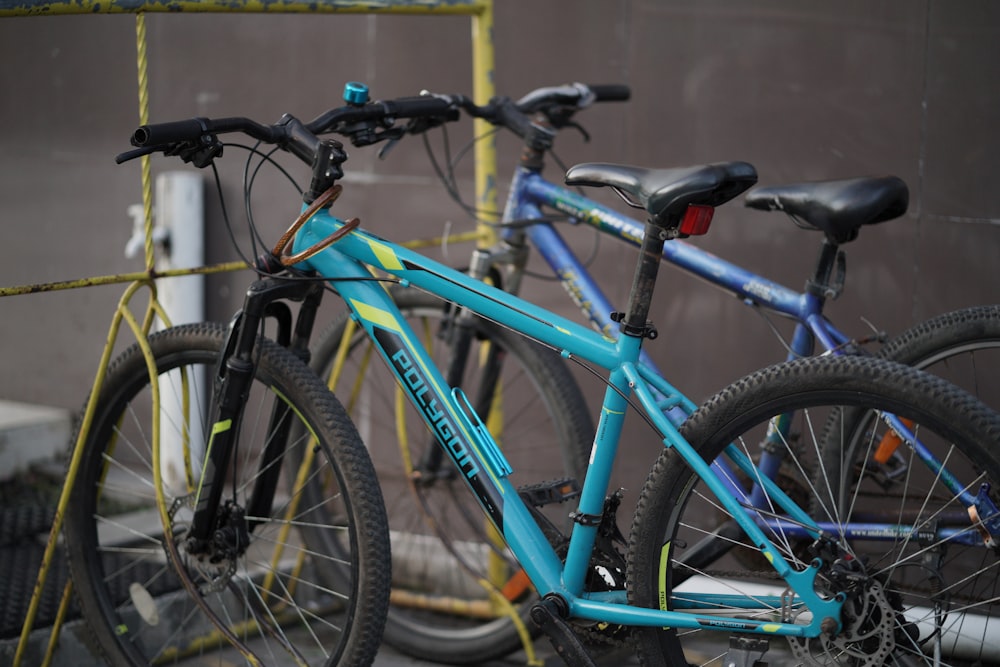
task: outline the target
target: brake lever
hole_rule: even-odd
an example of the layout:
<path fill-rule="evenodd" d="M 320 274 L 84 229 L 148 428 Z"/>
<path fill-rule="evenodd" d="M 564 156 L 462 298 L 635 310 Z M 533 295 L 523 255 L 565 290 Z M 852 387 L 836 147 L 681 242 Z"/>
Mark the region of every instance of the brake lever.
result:
<path fill-rule="evenodd" d="M 145 147 L 136 149 L 119 154 L 115 158 L 116 164 L 123 164 L 123 163 L 152 153 L 163 148 L 163 147 L 154 146 L 152 147 Z"/>
<path fill-rule="evenodd" d="M 353 146 L 360 147 L 371 145 L 385 141 L 396 141 L 405 134 L 405 130 L 401 128 L 391 128 L 379 131 L 371 127 L 367 127 L 356 131 L 343 131 L 339 133 L 347 136 Z"/>
<path fill-rule="evenodd" d="M 178 142 L 163 148 L 164 156 L 178 156 L 186 163 L 190 163 L 199 168 L 204 168 L 210 165 L 216 157 L 222 156 L 223 150 L 223 145 L 214 134 L 212 135 L 204 135 L 195 141 L 186 141 Z"/>
<path fill-rule="evenodd" d="M 190 163 L 199 168 L 207 167 L 217 157 L 221 156 L 223 151 L 223 144 L 213 135 L 205 135 L 198 141 L 184 141 L 143 147 L 122 153 L 114 157 L 117 165 L 156 152 L 162 152 L 169 157 L 176 156 L 181 158 L 183 162 Z"/>
<path fill-rule="evenodd" d="M 395 128 L 393 130 L 384 132 L 380 135 L 378 140 L 380 141 L 384 140 L 386 143 L 377 151 L 377 156 L 380 160 L 384 159 L 394 147 L 398 144 L 400 140 L 406 133 L 405 129 Z"/>

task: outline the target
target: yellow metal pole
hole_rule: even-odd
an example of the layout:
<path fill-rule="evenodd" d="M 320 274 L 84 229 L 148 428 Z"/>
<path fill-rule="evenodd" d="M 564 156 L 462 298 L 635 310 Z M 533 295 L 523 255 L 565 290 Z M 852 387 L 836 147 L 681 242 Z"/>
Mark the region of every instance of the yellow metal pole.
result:
<path fill-rule="evenodd" d="M 24 295 L 104 285 L 128 283 L 195 274 L 202 275 L 236 271 L 249 268 L 247 264 L 241 261 L 234 261 L 207 266 L 192 268 L 184 268 L 150 272 L 146 271 L 95 277 L 47 283 L 30 284 L 0 288 L 0 297 Z"/>
<path fill-rule="evenodd" d="M 136 15 L 137 74 L 139 112 L 139 126 L 149 124 L 148 68 L 145 13 L 139 11 Z M 153 235 L 151 160 L 150 154 L 141 156 L 141 179 L 145 237 L 144 246 L 145 266 L 148 272 L 153 270 L 155 261 Z"/>
<path fill-rule="evenodd" d="M 473 64 L 473 97 L 476 104 L 484 104 L 496 94 L 495 79 L 493 0 L 484 0 L 482 7 L 472 20 Z M 497 179 L 497 160 L 495 135 L 489 132 L 491 128 L 486 120 L 476 119 L 474 123 L 474 136 L 485 136 L 475 144 L 475 178 L 477 207 L 486 223 L 499 221 Z M 515 609 L 496 589 L 492 583 L 481 580 L 495 603 L 505 603 L 504 610 L 515 625 L 525 651 L 527 665 L 541 665 L 536 656 L 531 636 Z M 481 247 L 487 247 L 498 241 L 495 227 L 481 222 L 477 227 Z M 502 408 L 499 404 L 500 396 L 494 408 L 497 414 L 502 414 Z M 498 429 L 496 435 L 501 436 Z"/>
<path fill-rule="evenodd" d="M 114 14 L 143 12 L 158 13 L 307 13 L 382 14 L 419 14 L 480 15 L 493 0 L 469 0 L 465 2 L 454 0 L 385 0 L 381 2 L 365 0 L 187 0 L 0 0 L 0 16 L 26 16 L 88 14 Z"/>
<path fill-rule="evenodd" d="M 495 95 L 493 32 L 493 0 L 484 0 L 479 12 L 472 18 L 473 76 L 473 97 L 476 104 L 484 104 Z M 474 152 L 475 162 L 475 187 L 477 206 L 486 222 L 495 222 L 498 218 L 497 171 L 496 142 L 495 135 L 489 133 L 491 127 L 487 121 L 478 118 L 474 122 L 474 136 L 486 136 L 476 143 Z M 480 223 L 478 230 L 481 240 L 481 247 L 492 245 L 496 240 L 496 232 L 492 226 Z"/>
<path fill-rule="evenodd" d="M 12 666 L 19 667 L 24 656 L 50 566 L 54 558 L 63 519 L 67 510 L 72 489 L 72 484 L 70 480 L 74 480 L 82 460 L 83 444 L 95 413 L 97 401 L 105 378 L 105 372 L 110 362 L 114 344 L 125 312 L 132 297 L 145 283 L 137 282 L 129 286 L 120 301 L 112 321 L 107 340 L 89 396 L 87 404 L 67 470 L 67 480 L 62 489 L 47 544 L 44 552 L 27 614 L 16 650 Z"/>

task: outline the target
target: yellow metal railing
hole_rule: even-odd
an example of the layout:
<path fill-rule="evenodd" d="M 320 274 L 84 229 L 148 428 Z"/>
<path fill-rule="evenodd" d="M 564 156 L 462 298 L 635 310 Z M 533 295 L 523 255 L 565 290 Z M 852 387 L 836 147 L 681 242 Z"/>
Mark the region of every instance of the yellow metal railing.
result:
<path fill-rule="evenodd" d="M 192 0 L 170 1 L 130 0 L 59 0 L 52 2 L 32 2 L 0 0 L 0 17 L 133 13 L 137 15 L 136 28 L 140 125 L 148 122 L 148 78 L 146 52 L 145 14 L 161 12 L 220 12 L 467 15 L 472 19 L 473 99 L 478 104 L 485 104 L 493 95 L 493 0 L 322 0 L 307 2 L 244 0 Z M 215 273 L 247 268 L 243 261 L 158 272 L 154 267 L 154 246 L 152 238 L 152 193 L 149 157 L 145 156 L 140 163 L 145 221 L 145 271 L 56 282 L 0 287 L 0 297 L 121 283 L 129 283 L 116 309 L 73 450 L 48 541 L 14 658 L 13 667 L 18 667 L 24 658 L 43 590 L 54 556 L 60 530 L 82 455 L 82 446 L 91 422 L 110 357 L 123 321 L 127 323 L 145 355 L 155 398 L 156 367 L 145 339 L 156 317 L 170 324 L 156 298 L 156 279 L 183 275 Z M 489 246 L 495 239 L 495 231 L 489 223 L 497 218 L 496 144 L 485 121 L 475 120 L 474 134 L 487 137 L 475 143 L 475 188 L 477 205 L 487 224 L 480 223 L 474 233 L 449 237 L 450 241 L 474 240 Z M 51 631 L 43 666 L 51 663 L 68 604 L 72 583 L 68 582 Z M 149 289 L 150 299 L 140 322 L 131 312 L 131 300 L 144 288 Z M 538 664 L 526 631 L 516 613 L 510 612 L 521 633 L 529 664 Z M 159 430 L 154 428 L 153 440 L 154 459 L 159 451 Z M 429 245 L 429 241 L 414 241 L 413 246 Z"/>

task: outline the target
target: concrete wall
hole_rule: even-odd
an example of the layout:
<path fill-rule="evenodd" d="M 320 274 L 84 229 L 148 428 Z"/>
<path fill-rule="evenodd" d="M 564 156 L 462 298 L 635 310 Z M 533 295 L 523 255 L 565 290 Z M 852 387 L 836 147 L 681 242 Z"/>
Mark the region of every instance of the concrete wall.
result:
<path fill-rule="evenodd" d="M 997 186 L 1000 92 L 1000 4 L 986 0 L 863 0 L 829 3 L 791 1 L 549 0 L 528 3 L 505 0 L 496 4 L 496 83 L 499 93 L 517 96 L 535 87 L 572 81 L 628 83 L 633 100 L 589 111 L 578 118 L 593 136 L 588 144 L 570 130 L 561 135 L 556 150 L 566 164 L 597 159 L 667 167 L 734 158 L 755 163 L 762 184 L 869 174 L 898 174 L 911 186 L 911 210 L 900 220 L 866 230 L 848 249 L 847 291 L 829 312 L 848 332 L 866 333 L 861 315 L 892 333 L 945 309 L 1000 301 L 1000 190 Z M 97 15 L 0 20 L 0 284 L 11 285 L 138 270 L 143 262 L 121 254 L 131 229 L 125 208 L 141 200 L 138 163 L 114 164 L 137 120 L 134 17 Z M 422 89 L 471 93 L 469 19 L 462 17 L 352 16 L 150 15 L 148 21 L 151 119 L 239 115 L 274 121 L 285 111 L 306 119 L 337 103 L 345 80 L 366 80 L 375 98 L 413 94 Z M 121 286 L 0 299 L 0 398 L 78 408 L 87 393 Z M 783 356 L 782 347 L 754 312 L 698 282 L 671 270 L 665 271 L 653 316 L 662 336 L 651 348 L 680 388 L 699 399 L 739 376 Z M 419 140 L 409 140 L 379 163 L 371 150 L 354 149 L 348 168 L 357 177 L 336 207 L 344 216 L 356 215 L 375 232 L 397 239 L 438 234 L 447 220 L 466 230 L 473 224 L 435 181 Z M 798 231 L 785 218 L 732 205 L 718 211 L 713 230 L 696 243 L 792 287 L 801 287 L 818 251 L 819 236 Z M 297 212 L 292 190 L 280 176 L 267 173 L 254 193 L 254 218 L 266 238 L 273 240 Z M 624 301 L 635 254 L 606 240 L 600 244 L 593 268 L 616 301 Z M 250 252 L 240 198 L 243 154 L 227 149 L 222 188 L 244 252 Z M 210 317 L 227 320 L 248 280 L 246 273 L 209 278 L 206 294 Z M 208 261 L 234 259 L 208 171 Z M 573 317 L 576 312 L 557 286 L 533 279 L 526 294 Z M 501 176 L 509 173 L 519 149 L 512 137 L 500 136 Z M 595 243 L 592 233 L 567 231 L 582 253 Z M 451 131 L 452 146 L 462 146 L 472 135 L 466 123 Z M 471 159 L 462 173 L 464 192 L 472 197 Z M 155 172 L 186 167 L 163 158 L 154 161 Z M 461 264 L 467 250 L 453 248 L 449 259 Z M 611 193 L 594 193 L 610 204 Z"/>

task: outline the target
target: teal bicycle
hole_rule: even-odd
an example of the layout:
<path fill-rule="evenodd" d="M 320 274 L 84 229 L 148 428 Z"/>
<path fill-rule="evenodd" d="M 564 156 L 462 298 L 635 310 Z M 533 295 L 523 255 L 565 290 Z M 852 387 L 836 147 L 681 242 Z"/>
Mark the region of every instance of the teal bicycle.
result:
<path fill-rule="evenodd" d="M 385 641 L 407 654 L 436 662 L 467 664 L 499 658 L 521 647 L 525 641 L 503 606 L 492 602 L 478 581 L 486 579 L 527 617 L 527 580 L 505 550 L 495 546 L 477 510 L 426 431 L 417 411 L 408 408 L 392 374 L 382 367 L 367 335 L 346 311 L 315 339 L 311 365 L 338 395 L 373 450 L 393 535 L 394 585 Z M 820 239 L 816 265 L 802 290 L 791 289 L 698 248 L 698 244 L 677 238 L 664 245 L 662 261 L 725 291 L 766 318 L 796 323 L 785 344 L 789 359 L 814 355 L 817 347 L 834 354 L 858 354 L 874 347 L 880 356 L 933 372 L 970 391 L 996 394 L 994 367 L 1000 353 L 1000 306 L 969 308 L 930 320 L 877 348 L 885 335 L 866 330 L 864 339 L 855 339 L 830 321 L 824 306 L 843 291 L 846 277 L 845 248 L 868 226 L 904 215 L 909 192 L 901 179 L 883 176 L 753 189 L 744 200 L 755 207 L 781 210 Z M 590 416 L 581 406 L 575 379 L 557 355 L 423 291 L 393 285 L 392 297 L 449 383 L 479 398 L 473 401 L 514 469 L 536 473 L 522 482 L 522 491 L 552 523 L 566 522 L 564 479 L 582 479 L 594 434 Z M 637 247 L 643 238 L 643 224 L 543 175 L 559 131 L 575 127 L 579 113 L 598 103 L 622 101 L 630 96 L 627 86 L 576 84 L 535 89 L 519 99 L 497 98 L 482 106 L 462 104 L 464 115 L 482 118 L 521 137 L 520 158 L 509 185 L 503 219 L 495 225 L 499 240 L 490 247 L 476 247 L 463 272 L 517 295 L 528 278 L 558 280 L 594 328 L 614 338 L 620 325 L 611 319 L 615 308 L 586 264 L 564 236 L 584 229 Z M 890 525 L 896 488 L 906 495 L 910 467 L 926 464 L 907 455 L 899 440 L 886 437 L 873 451 L 830 449 L 814 467 L 813 486 L 835 478 L 853 497 L 854 515 Z M 794 470 L 783 449 L 765 445 L 753 456 L 759 471 L 797 493 L 807 494 L 807 482 Z M 450 194 L 473 215 L 479 212 L 460 199 L 452 160 L 431 160 Z M 389 127 L 378 138 L 362 125 L 336 128 L 354 142 L 398 138 Z M 726 543 L 718 539 L 719 550 L 693 550 L 699 557 L 686 563 L 707 573 L 726 569 L 711 566 Z M 599 647 L 622 644 L 622 634 L 590 627 L 585 634 Z M 679 426 L 697 406 L 669 401 L 668 417 Z M 741 483 L 755 503 L 765 499 L 747 479 Z M 662 376 L 644 348 L 639 361 Z M 739 529 L 719 516 L 718 534 Z M 868 469 L 855 486 L 851 471 L 862 464 Z M 536 254 L 544 270 L 529 269 L 529 254 Z M 349 94 L 364 97 L 364 85 L 351 83 Z"/>
<path fill-rule="evenodd" d="M 727 639 L 726 663 L 751 664 L 780 644 L 802 662 L 826 664 L 942 663 L 973 618 L 990 621 L 996 610 L 996 537 L 1000 524 L 994 489 L 1000 416 L 945 381 L 881 359 L 822 357 L 789 362 L 758 372 L 718 393 L 678 429 L 664 413 L 687 399 L 638 359 L 643 342 L 658 336 L 648 314 L 664 242 L 706 229 L 715 209 L 756 182 L 754 167 L 740 161 L 658 171 L 617 165 L 580 165 L 567 172 L 568 184 L 614 186 L 642 206 L 649 216 L 626 310 L 615 316 L 621 334 L 616 341 L 361 229 L 358 222 L 330 215 L 346 155 L 338 142 L 318 136 L 349 126 L 382 130 L 405 118 L 412 133 L 454 117 L 461 98 L 415 98 L 342 107 L 305 124 L 289 116 L 271 126 L 241 118 L 193 120 L 141 127 L 132 138 L 138 149 L 120 160 L 159 150 L 205 167 L 221 155 L 220 133 L 240 132 L 288 151 L 313 167 L 306 208 L 276 246 L 256 263 L 262 278 L 249 288 L 244 307 L 228 328 L 197 324 L 156 334 L 148 342 L 157 366 L 149 370 L 133 349 L 109 372 L 66 525 L 67 548 L 81 605 L 99 646 L 115 664 L 145 664 L 234 644 L 251 664 L 368 664 L 375 654 L 391 581 L 383 506 L 371 495 L 372 465 L 347 414 L 302 363 L 324 285 L 342 297 L 405 396 L 434 435 L 450 472 L 474 496 L 505 551 L 532 585 L 515 598 L 490 595 L 526 611 L 571 665 L 591 663 L 584 636 L 591 633 L 631 642 L 646 665 L 698 661 L 698 635 Z M 446 380 L 386 288 L 386 281 L 425 291 L 601 373 L 607 388 L 578 495 L 572 482 L 519 488 L 519 475 L 477 412 L 492 397 L 469 396 Z M 811 483 L 822 452 L 875 446 L 883 437 L 898 437 L 912 454 L 928 458 L 927 474 L 914 474 L 895 519 L 887 525 L 857 520 L 836 479 L 824 488 Z M 630 411 L 641 417 L 664 448 L 639 497 L 627 542 L 616 530 L 621 495 L 608 487 L 621 429 Z M 181 430 L 182 463 L 168 483 L 159 469 L 160 453 L 150 450 L 148 393 L 182 402 L 181 418 L 160 425 Z M 764 440 L 785 451 L 802 481 L 791 495 L 758 471 L 751 456 Z M 731 571 L 711 578 L 691 565 L 696 550 L 715 549 L 720 539 Z M 110 487 L 112 470 L 142 482 L 125 509 Z M 182 391 L 201 366 L 212 381 L 205 397 Z M 540 510 L 553 496 L 563 502 L 565 520 L 551 522 Z M 765 502 L 750 502 L 737 477 L 757 481 Z M 138 524 L 117 518 L 152 508 L 161 520 Z M 734 535 L 710 534 L 722 515 L 739 527 Z"/>

